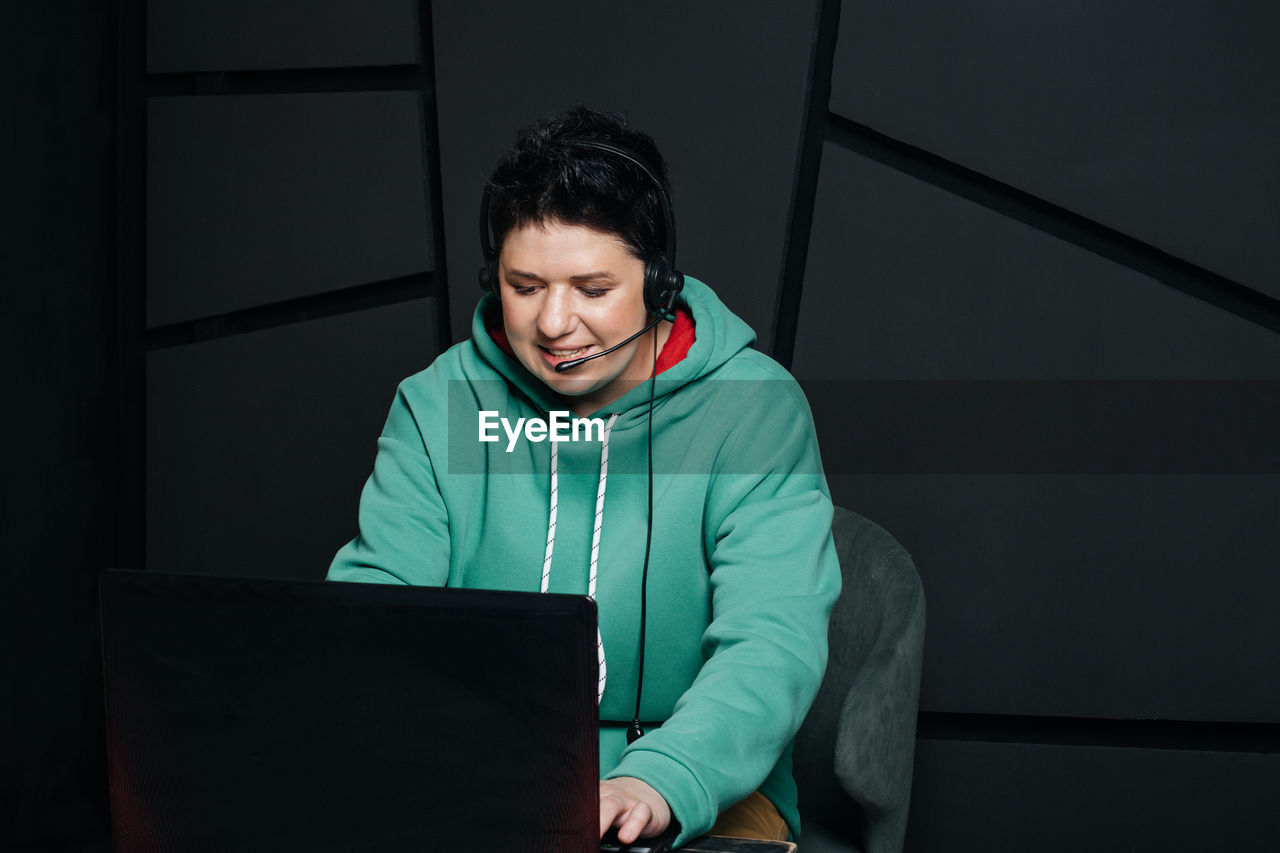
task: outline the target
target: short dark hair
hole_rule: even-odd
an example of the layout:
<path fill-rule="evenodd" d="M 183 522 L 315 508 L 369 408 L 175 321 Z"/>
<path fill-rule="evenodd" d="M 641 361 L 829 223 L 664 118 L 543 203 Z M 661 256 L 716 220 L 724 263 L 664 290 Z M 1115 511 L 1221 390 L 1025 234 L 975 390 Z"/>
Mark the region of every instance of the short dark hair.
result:
<path fill-rule="evenodd" d="M 595 141 L 626 149 L 647 164 L 669 193 L 669 182 L 665 162 L 651 136 L 629 125 L 624 115 L 597 111 L 581 105 L 543 117 L 521 129 L 513 147 L 500 159 L 488 182 L 492 193 L 488 214 L 496 251 L 500 252 L 504 238 L 513 229 L 552 221 L 584 226 L 618 236 L 637 259 L 646 260 L 665 252 L 667 235 L 659 189 L 639 167 L 614 153 L 574 143 L 575 139 Z"/>

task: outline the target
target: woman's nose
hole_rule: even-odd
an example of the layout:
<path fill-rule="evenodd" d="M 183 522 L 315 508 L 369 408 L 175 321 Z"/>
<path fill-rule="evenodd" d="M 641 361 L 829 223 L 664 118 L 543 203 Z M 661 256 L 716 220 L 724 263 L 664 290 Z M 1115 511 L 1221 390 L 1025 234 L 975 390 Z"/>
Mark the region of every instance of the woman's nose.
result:
<path fill-rule="evenodd" d="M 561 288 L 549 287 L 546 291 L 537 315 L 538 331 L 542 336 L 553 339 L 561 337 L 572 331 L 575 318 L 571 303 L 570 294 Z"/>

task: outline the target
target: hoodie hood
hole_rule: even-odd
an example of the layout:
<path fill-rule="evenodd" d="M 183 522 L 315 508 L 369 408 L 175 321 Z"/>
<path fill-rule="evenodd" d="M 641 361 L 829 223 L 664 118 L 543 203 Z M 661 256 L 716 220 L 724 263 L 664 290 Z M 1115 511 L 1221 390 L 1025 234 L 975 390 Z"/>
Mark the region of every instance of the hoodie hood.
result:
<path fill-rule="evenodd" d="M 696 328 L 696 339 L 683 360 L 661 373 L 655 384 L 654 409 L 658 410 L 670 396 L 689 384 L 712 374 L 741 351 L 750 348 L 756 338 L 754 331 L 728 309 L 708 286 L 691 276 L 686 276 L 680 301 L 693 318 Z M 543 413 L 568 408 L 568 399 L 557 394 L 529 371 L 515 358 L 505 353 L 488 333 L 488 323 L 499 318 L 501 306 L 498 295 L 489 292 L 481 300 L 473 316 L 472 338 L 477 354 Z M 649 404 L 649 382 L 644 382 L 591 415 L 617 414 L 616 431 L 644 424 Z"/>

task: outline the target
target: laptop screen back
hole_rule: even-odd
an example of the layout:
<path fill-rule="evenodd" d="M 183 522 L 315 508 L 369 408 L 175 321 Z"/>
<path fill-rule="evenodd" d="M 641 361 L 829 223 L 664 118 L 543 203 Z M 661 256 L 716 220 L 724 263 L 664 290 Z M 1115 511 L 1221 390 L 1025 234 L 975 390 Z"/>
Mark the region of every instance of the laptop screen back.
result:
<path fill-rule="evenodd" d="M 582 851 L 597 845 L 598 828 L 595 606 L 584 597 L 305 581 L 270 581 L 111 571 L 101 581 L 113 844 L 116 851 L 279 850 L 421 850 Z"/>

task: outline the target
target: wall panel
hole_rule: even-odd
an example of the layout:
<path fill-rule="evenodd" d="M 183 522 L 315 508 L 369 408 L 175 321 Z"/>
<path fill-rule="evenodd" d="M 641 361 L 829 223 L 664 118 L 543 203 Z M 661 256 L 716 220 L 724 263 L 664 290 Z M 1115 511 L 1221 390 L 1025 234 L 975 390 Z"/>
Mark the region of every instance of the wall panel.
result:
<path fill-rule="evenodd" d="M 147 322 L 159 326 L 432 270 L 434 257 L 428 214 L 421 95 L 414 91 L 151 98 L 148 111 L 147 168 Z"/>
<path fill-rule="evenodd" d="M 795 375 L 810 379 L 926 379 L 1201 380 L 1280 379 L 1280 336 L 1175 291 L 1158 282 L 830 143 L 825 146 L 793 368 Z"/>
<path fill-rule="evenodd" d="M 419 62 L 417 3 L 412 0 L 180 0 L 151 0 L 147 5 L 147 68 L 150 73 L 190 72 L 410 64 Z"/>
<path fill-rule="evenodd" d="M 844 4 L 832 87 L 831 110 L 878 131 L 1025 190 L 1234 280 L 1280 299 L 1280 247 L 1273 235 L 1280 230 L 1280 157 L 1280 55 L 1274 49 L 1274 33 L 1280 29 L 1280 6 L 1236 0 L 1224 3 L 1091 2 L 1049 5 L 987 0 L 957 4 L 937 0 L 908 6 L 880 0 Z"/>
<path fill-rule="evenodd" d="M 433 299 L 420 300 L 152 352 L 147 360 L 147 568 L 155 570 L 250 576 L 322 578 L 336 549 L 355 534 L 359 493 L 372 468 L 377 440 L 399 380 L 427 366 L 438 352 Z"/>
<path fill-rule="evenodd" d="M 940 850 L 991 853 L 1075 853 L 1084 849 L 1101 853 L 1159 853 L 1170 850 L 1271 851 L 1278 828 L 1270 795 L 1280 780 L 1280 759 L 1277 755 L 1179 750 L 936 741 L 922 738 L 917 745 L 911 814 L 905 849 L 909 853 Z"/>
<path fill-rule="evenodd" d="M 1280 723 L 1280 690 L 1269 673 L 1280 654 L 1280 632 L 1274 631 L 1274 602 L 1280 599 L 1280 581 L 1273 569 L 1280 542 L 1276 521 L 1280 498 L 1280 476 L 1185 475 L 954 475 L 832 474 L 829 478 L 834 499 L 889 529 L 914 557 L 929 599 L 929 621 L 921 699 L 922 711 Z M 819 422 L 819 439 L 825 447 L 831 429 Z"/>

